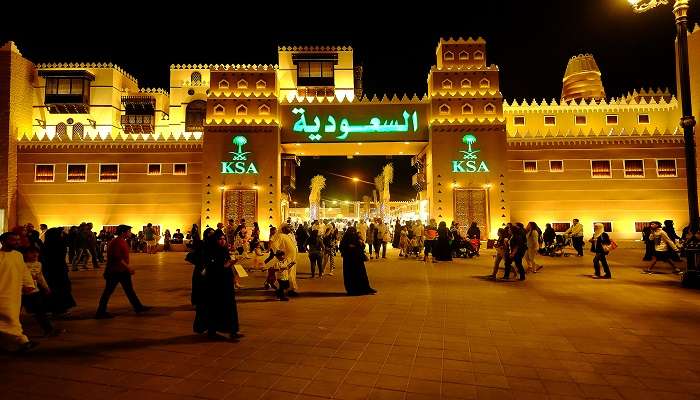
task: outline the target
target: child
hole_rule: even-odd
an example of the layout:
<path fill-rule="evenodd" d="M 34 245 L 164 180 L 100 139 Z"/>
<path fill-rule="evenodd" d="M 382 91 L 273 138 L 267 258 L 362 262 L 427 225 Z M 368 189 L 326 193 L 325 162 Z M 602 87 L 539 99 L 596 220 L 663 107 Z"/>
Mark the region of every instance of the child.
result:
<path fill-rule="evenodd" d="M 276 291 L 277 298 L 281 301 L 289 301 L 289 299 L 286 295 L 285 291 L 290 288 L 289 277 L 289 269 L 295 265 L 294 260 L 286 259 L 284 251 L 279 250 L 274 254 L 277 261 L 274 269 L 279 271 L 279 275 L 278 280 L 279 287 Z"/>
<path fill-rule="evenodd" d="M 400 257 L 404 256 L 404 257 L 408 258 L 410 249 L 409 250 L 410 245 L 410 241 L 408 237 L 408 232 L 406 228 L 407 227 L 402 227 L 401 231 L 400 232 L 400 243 L 399 241 L 400 247 Z"/>
<path fill-rule="evenodd" d="M 263 260 L 263 256 L 265 255 L 262 247 L 262 243 L 259 241 L 257 241 L 253 250 L 253 256 L 252 267 L 255 269 L 264 269 L 265 264 L 264 264 Z M 253 242 L 250 243 L 253 244 Z"/>
<path fill-rule="evenodd" d="M 33 314 L 43 331 L 45 336 L 55 336 L 61 333 L 54 328 L 46 314 L 48 307 L 48 301 L 51 291 L 42 273 L 42 264 L 38 261 L 39 255 L 39 250 L 31 246 L 24 254 L 25 265 L 33 280 L 33 287 L 23 291 L 22 296 L 22 304 L 27 311 Z"/>

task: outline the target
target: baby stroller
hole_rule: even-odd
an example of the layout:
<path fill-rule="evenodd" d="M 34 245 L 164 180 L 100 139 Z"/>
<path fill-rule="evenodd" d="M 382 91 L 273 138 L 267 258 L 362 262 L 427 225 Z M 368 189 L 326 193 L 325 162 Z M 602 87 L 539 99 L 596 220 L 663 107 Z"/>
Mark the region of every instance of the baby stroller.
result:
<path fill-rule="evenodd" d="M 478 239 L 470 239 L 468 240 L 460 239 L 453 242 L 454 250 L 454 256 L 464 258 L 471 258 L 477 256 L 479 256 L 480 242 Z"/>
<path fill-rule="evenodd" d="M 556 236 L 555 241 L 549 245 L 544 246 L 542 254 L 547 256 L 554 257 L 569 256 L 569 253 L 567 253 L 563 250 L 568 246 L 571 246 L 571 238 L 560 234 Z"/>

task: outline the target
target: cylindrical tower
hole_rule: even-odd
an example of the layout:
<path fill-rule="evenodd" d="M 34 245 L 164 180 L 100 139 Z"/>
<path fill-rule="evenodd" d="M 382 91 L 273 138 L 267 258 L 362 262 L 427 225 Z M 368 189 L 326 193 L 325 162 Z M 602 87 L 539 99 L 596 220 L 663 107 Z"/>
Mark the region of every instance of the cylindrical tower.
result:
<path fill-rule="evenodd" d="M 561 99 L 563 103 L 581 99 L 590 100 L 600 100 L 605 98 L 605 93 L 601 78 L 601 73 L 593 56 L 589 54 L 585 54 L 572 57 L 569 61 L 564 75 Z"/>

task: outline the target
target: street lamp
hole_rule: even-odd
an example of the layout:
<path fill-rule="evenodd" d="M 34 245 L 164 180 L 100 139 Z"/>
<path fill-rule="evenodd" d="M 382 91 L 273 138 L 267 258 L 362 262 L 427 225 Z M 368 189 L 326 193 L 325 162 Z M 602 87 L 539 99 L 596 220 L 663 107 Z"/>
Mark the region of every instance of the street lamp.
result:
<path fill-rule="evenodd" d="M 677 51 L 679 59 L 678 69 L 680 85 L 680 99 L 682 110 L 680 125 L 684 131 L 686 174 L 690 224 L 698 221 L 698 200 L 695 141 L 694 134 L 695 119 L 692 113 L 688 53 L 687 28 L 689 0 L 675 0 L 673 8 L 677 31 Z M 636 13 L 642 13 L 658 6 L 668 4 L 670 0 L 628 0 Z"/>
<path fill-rule="evenodd" d="M 357 184 L 359 180 L 359 178 L 355 177 L 353 177 L 352 180 L 354 183 L 354 196 L 353 201 L 356 201 L 357 199 Z"/>

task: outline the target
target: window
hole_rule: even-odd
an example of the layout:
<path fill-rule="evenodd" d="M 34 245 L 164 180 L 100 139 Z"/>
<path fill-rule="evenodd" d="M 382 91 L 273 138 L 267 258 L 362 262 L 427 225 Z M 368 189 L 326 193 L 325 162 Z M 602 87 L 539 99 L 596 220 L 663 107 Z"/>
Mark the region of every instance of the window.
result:
<path fill-rule="evenodd" d="M 99 182 L 117 182 L 119 179 L 119 164 L 100 164 L 99 169 Z"/>
<path fill-rule="evenodd" d="M 495 113 L 496 109 L 494 105 L 490 103 L 489 103 L 485 105 L 484 110 L 485 113 L 490 114 Z"/>
<path fill-rule="evenodd" d="M 203 128 L 206 114 L 206 102 L 202 100 L 196 100 L 187 104 L 186 111 L 185 132 L 203 132 Z M 216 108 L 215 111 L 216 114 Z"/>
<path fill-rule="evenodd" d="M 555 232 L 564 232 L 570 228 L 571 224 L 572 223 L 564 222 L 552 222 L 551 225 Z"/>
<path fill-rule="evenodd" d="M 334 86 L 334 68 L 336 61 L 334 60 L 301 60 L 297 62 L 297 86 Z"/>
<path fill-rule="evenodd" d="M 612 174 L 610 160 L 591 160 L 591 174 L 593 178 L 611 178 Z"/>
<path fill-rule="evenodd" d="M 606 124 L 609 125 L 618 125 L 618 115 L 614 114 L 609 114 L 611 115 L 606 115 Z"/>
<path fill-rule="evenodd" d="M 225 109 L 223 105 L 219 104 L 217 104 L 214 108 L 214 114 L 217 115 L 222 115 L 225 113 Z"/>
<path fill-rule="evenodd" d="M 450 113 L 450 107 L 446 104 L 441 104 L 439 108 L 439 113 L 442 115 L 446 115 Z"/>
<path fill-rule="evenodd" d="M 584 115 L 576 115 L 575 118 L 575 125 L 586 125 L 587 121 L 587 117 Z"/>
<path fill-rule="evenodd" d="M 466 51 L 461 51 L 458 56 L 459 60 L 468 60 L 469 58 L 469 53 Z"/>
<path fill-rule="evenodd" d="M 444 53 L 444 60 L 450 61 L 454 60 L 454 53 L 450 51 L 448 51 Z"/>
<path fill-rule="evenodd" d="M 627 178 L 629 177 L 634 178 L 643 178 L 645 175 L 644 164 L 644 160 L 624 160 L 624 177 Z"/>
<path fill-rule="evenodd" d="M 484 53 L 482 51 L 478 50 L 474 52 L 474 60 L 483 60 L 484 58 Z"/>
<path fill-rule="evenodd" d="M 514 125 L 519 126 L 524 126 L 525 124 L 525 117 L 523 116 L 514 116 L 513 121 Z"/>
<path fill-rule="evenodd" d="M 657 177 L 677 177 L 677 168 L 675 159 L 659 159 L 661 160 L 656 160 L 657 164 Z"/>
<path fill-rule="evenodd" d="M 237 107 L 236 108 L 236 115 L 247 115 L 247 108 L 246 106 L 241 104 Z"/>
<path fill-rule="evenodd" d="M 473 108 L 469 103 L 465 103 L 462 107 L 462 114 L 472 114 L 473 112 Z"/>
<path fill-rule="evenodd" d="M 610 233 L 608 232 L 613 232 L 612 223 L 613 222 L 609 222 L 597 221 L 595 223 L 594 221 L 594 226 L 597 223 L 603 224 L 604 228 L 604 232 Z M 594 230 L 594 228 L 592 225 L 591 229 Z"/>
<path fill-rule="evenodd" d="M 461 88 L 471 88 L 471 82 L 470 80 L 466 78 L 461 81 Z"/>
<path fill-rule="evenodd" d="M 56 125 L 55 134 L 55 136 L 59 139 L 63 141 L 67 141 L 68 140 L 67 131 L 67 126 L 65 123 L 61 122 Z"/>
<path fill-rule="evenodd" d="M 442 81 L 442 85 L 441 83 L 443 89 L 452 89 L 452 81 L 448 79 L 446 79 Z"/>
<path fill-rule="evenodd" d="M 639 114 L 638 117 L 638 123 L 641 124 L 649 124 L 650 122 L 650 116 L 647 114 Z"/>
<path fill-rule="evenodd" d="M 87 182 L 87 164 L 67 164 L 67 177 L 66 182 Z"/>
<path fill-rule="evenodd" d="M 187 175 L 187 164 L 185 163 L 177 163 L 173 165 L 173 175 Z"/>
<path fill-rule="evenodd" d="M 259 105 L 258 112 L 261 115 L 268 115 L 270 112 L 270 107 L 265 104 L 264 104 L 260 106 Z"/>
<path fill-rule="evenodd" d="M 635 232 L 643 232 L 644 228 L 648 227 L 650 226 L 650 222 L 646 221 L 642 222 L 635 222 Z"/>
<path fill-rule="evenodd" d="M 537 162 L 536 160 L 532 160 L 530 161 L 523 161 L 523 171 L 527 173 L 533 173 L 538 171 L 537 166 Z"/>
<path fill-rule="evenodd" d="M 83 93 L 84 80 L 80 78 L 47 78 L 46 85 L 46 94 L 51 95 L 82 95 Z"/>
<path fill-rule="evenodd" d="M 82 140 L 84 137 L 84 127 L 82 123 L 77 123 L 73 125 L 72 130 L 72 140 Z"/>
<path fill-rule="evenodd" d="M 544 116 L 544 125 L 547 126 L 552 126 L 556 125 L 556 116 Z"/>
<path fill-rule="evenodd" d="M 549 162 L 549 166 L 550 172 L 554 172 L 557 173 L 562 172 L 564 171 L 563 164 L 563 160 L 550 160 Z"/>
<path fill-rule="evenodd" d="M 54 174 L 54 164 L 35 164 L 35 175 L 34 182 L 54 182 L 55 177 Z"/>
<path fill-rule="evenodd" d="M 259 89 L 263 89 L 267 87 L 267 84 L 265 80 L 264 80 L 261 79 L 256 82 L 256 88 Z"/>
<path fill-rule="evenodd" d="M 190 81 L 192 86 L 198 86 L 202 84 L 202 77 L 200 72 L 199 72 L 196 71 L 191 74 Z"/>
<path fill-rule="evenodd" d="M 148 164 L 147 169 L 147 175 L 161 175 L 161 164 Z"/>
<path fill-rule="evenodd" d="M 240 89 L 246 89 L 248 88 L 248 84 L 246 80 L 244 79 L 240 79 L 237 83 L 237 88 Z"/>
<path fill-rule="evenodd" d="M 486 88 L 490 88 L 490 81 L 486 78 L 484 78 L 480 80 L 479 84 L 481 89 Z"/>
<path fill-rule="evenodd" d="M 218 83 L 218 87 L 221 89 L 228 89 L 229 87 L 229 82 L 227 80 L 223 79 Z"/>

